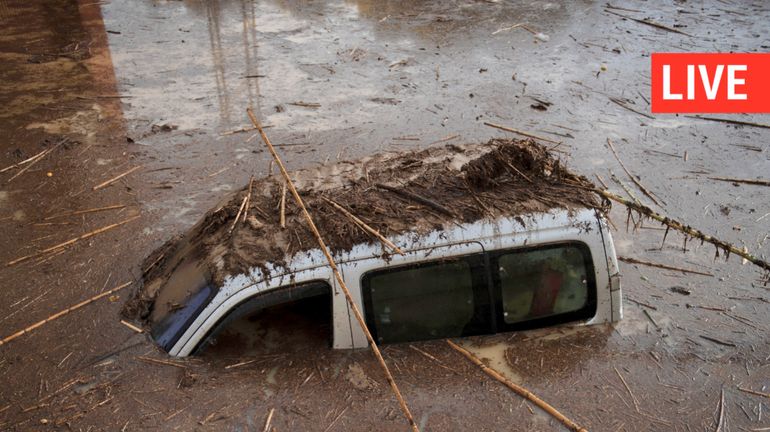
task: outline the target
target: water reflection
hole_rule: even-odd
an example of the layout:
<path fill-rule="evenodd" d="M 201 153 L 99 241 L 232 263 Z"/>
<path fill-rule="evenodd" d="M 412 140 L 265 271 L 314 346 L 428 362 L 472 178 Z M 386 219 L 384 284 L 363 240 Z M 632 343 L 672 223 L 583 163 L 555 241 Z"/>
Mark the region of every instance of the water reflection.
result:
<path fill-rule="evenodd" d="M 247 0 L 189 0 L 180 3 L 112 2 L 104 6 L 108 28 L 121 34 L 110 36 L 110 41 L 120 54 L 116 61 L 124 92 L 134 96 L 129 109 L 133 118 L 148 124 L 170 118 L 183 129 L 211 129 L 226 130 L 245 125 L 244 106 L 251 105 L 271 124 L 309 130 L 329 130 L 350 127 L 346 117 L 355 116 L 358 124 L 377 121 L 380 116 L 363 106 L 363 101 L 398 94 L 420 94 L 438 82 L 439 46 L 451 40 L 463 54 L 464 62 L 484 64 L 495 55 L 493 48 L 473 46 L 466 36 L 468 32 L 481 32 L 487 36 L 500 23 L 509 24 L 530 18 L 542 19 L 543 6 L 538 3 L 518 7 L 496 4 L 439 4 L 397 1 L 335 1 L 322 3 L 295 1 L 254 2 Z M 550 25 L 564 20 L 569 13 L 561 6 L 547 12 Z M 442 72 L 441 78 L 460 80 L 450 62 Z M 311 102 L 322 106 L 294 106 L 294 102 Z"/>

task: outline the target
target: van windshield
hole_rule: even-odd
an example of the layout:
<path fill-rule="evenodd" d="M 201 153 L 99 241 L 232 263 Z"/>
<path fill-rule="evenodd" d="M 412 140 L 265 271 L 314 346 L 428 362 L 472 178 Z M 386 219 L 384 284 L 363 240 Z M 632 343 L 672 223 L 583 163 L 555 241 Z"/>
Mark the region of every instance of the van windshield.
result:
<path fill-rule="evenodd" d="M 167 351 L 171 349 L 183 332 L 207 304 L 215 292 L 215 288 L 210 282 L 210 275 L 203 265 L 196 260 L 184 260 L 174 271 L 159 292 L 150 315 L 149 322 L 153 339 Z"/>

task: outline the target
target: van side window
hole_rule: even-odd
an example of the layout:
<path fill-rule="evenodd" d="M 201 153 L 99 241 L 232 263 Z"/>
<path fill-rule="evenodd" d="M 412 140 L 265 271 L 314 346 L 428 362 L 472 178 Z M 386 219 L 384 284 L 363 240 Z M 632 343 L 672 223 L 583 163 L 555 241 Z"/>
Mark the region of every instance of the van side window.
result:
<path fill-rule="evenodd" d="M 331 301 L 332 291 L 330 285 L 325 281 L 318 280 L 282 286 L 259 293 L 243 301 L 229 310 L 227 314 L 218 321 L 199 342 L 194 350 L 194 354 L 200 354 L 210 345 L 215 344 L 218 336 L 231 327 L 236 327 L 239 320 L 246 319 L 271 308 L 289 305 L 305 300 L 316 299 L 323 301 L 316 302 L 318 307 L 328 308 L 329 320 L 331 316 Z"/>
<path fill-rule="evenodd" d="M 494 276 L 501 312 L 501 330 L 515 328 L 525 328 L 589 318 L 595 314 L 596 293 L 593 264 L 588 248 L 582 242 L 529 249 L 515 250 L 498 253 L 492 261 L 496 271 Z"/>
<path fill-rule="evenodd" d="M 368 324 L 379 344 L 481 334 L 490 332 L 490 319 L 489 294 L 483 254 L 473 255 L 370 272 L 363 277 L 362 284 Z"/>

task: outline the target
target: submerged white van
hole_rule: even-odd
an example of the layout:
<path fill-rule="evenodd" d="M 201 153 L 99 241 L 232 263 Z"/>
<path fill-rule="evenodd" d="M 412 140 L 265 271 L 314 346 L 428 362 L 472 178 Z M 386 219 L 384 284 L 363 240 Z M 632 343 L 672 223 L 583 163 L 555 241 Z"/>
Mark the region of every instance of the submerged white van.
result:
<path fill-rule="evenodd" d="M 569 323 L 585 325 L 618 321 L 622 315 L 621 287 L 613 242 L 605 219 L 597 208 L 556 209 L 508 217 L 483 218 L 470 223 L 452 223 L 442 228 L 423 233 L 407 232 L 387 237 L 403 251 L 403 255 L 385 253 L 378 242 L 363 242 L 335 254 L 335 260 L 376 341 L 382 344 L 499 333 Z M 317 296 L 330 298 L 331 318 L 331 347 L 338 349 L 365 348 L 367 341 L 320 250 L 311 248 L 292 256 L 288 262 L 265 263 L 226 277 L 220 284 L 213 284 L 207 268 L 194 259 L 178 259 L 170 275 L 159 289 L 148 325 L 153 339 L 172 356 L 186 356 L 199 353 L 234 321 L 270 307 Z M 184 250 L 177 253 L 195 255 Z"/>

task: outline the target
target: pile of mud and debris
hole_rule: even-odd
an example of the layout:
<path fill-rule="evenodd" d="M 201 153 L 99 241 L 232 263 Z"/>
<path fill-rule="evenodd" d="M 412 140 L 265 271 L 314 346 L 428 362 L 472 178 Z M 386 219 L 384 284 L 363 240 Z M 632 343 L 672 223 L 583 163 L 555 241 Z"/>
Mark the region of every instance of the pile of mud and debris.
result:
<path fill-rule="evenodd" d="M 291 174 L 293 181 L 330 249 L 334 252 L 344 251 L 359 243 L 380 243 L 376 239 L 345 217 L 333 203 L 341 206 L 387 237 L 407 232 L 426 233 L 453 224 L 474 222 L 482 218 L 511 217 L 555 209 L 599 208 L 603 205 L 589 180 L 571 172 L 543 146 L 531 140 L 494 139 L 484 144 L 450 145 L 417 151 L 381 154 L 360 160 L 300 171 Z M 317 248 L 317 244 L 292 196 L 288 195 L 281 176 L 271 176 L 251 183 L 232 194 L 201 219 L 184 237 L 168 242 L 146 260 L 144 270 L 144 287 L 127 307 L 134 318 L 146 317 L 159 287 L 180 264 L 191 256 L 208 266 L 207 272 L 216 286 L 228 276 L 246 272 L 253 267 L 264 267 L 266 262 L 282 265 L 298 252 Z"/>

